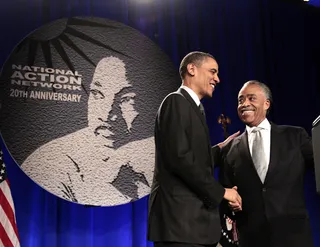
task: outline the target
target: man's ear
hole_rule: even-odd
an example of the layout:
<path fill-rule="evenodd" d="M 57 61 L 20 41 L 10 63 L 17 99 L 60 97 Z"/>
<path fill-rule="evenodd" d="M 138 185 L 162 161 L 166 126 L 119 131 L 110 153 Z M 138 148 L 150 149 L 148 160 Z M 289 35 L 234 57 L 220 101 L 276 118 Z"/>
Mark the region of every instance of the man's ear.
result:
<path fill-rule="evenodd" d="M 196 75 L 195 74 L 195 68 L 196 66 L 192 63 L 191 63 L 187 65 L 187 70 L 188 74 L 190 74 L 192 76 Z"/>
<path fill-rule="evenodd" d="M 270 107 L 270 100 L 266 100 L 265 103 L 265 110 L 267 111 Z"/>

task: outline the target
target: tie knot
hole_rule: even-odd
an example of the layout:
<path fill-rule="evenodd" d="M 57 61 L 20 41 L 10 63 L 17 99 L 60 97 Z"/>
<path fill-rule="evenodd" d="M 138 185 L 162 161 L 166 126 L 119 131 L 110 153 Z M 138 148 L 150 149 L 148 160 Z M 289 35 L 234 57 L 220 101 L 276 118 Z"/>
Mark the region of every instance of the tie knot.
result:
<path fill-rule="evenodd" d="M 255 127 L 254 129 L 253 127 L 252 133 L 256 133 L 262 130 L 264 128 L 259 127 Z"/>

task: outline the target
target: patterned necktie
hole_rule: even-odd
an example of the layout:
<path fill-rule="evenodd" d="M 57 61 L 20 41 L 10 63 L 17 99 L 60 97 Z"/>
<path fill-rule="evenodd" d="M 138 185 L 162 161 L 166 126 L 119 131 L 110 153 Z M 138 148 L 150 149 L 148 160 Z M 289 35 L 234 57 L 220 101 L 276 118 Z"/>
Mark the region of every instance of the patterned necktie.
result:
<path fill-rule="evenodd" d="M 265 154 L 263 145 L 263 141 L 261 132 L 261 128 L 257 127 L 252 130 L 252 134 L 254 134 L 254 137 L 252 145 L 252 159 L 257 172 L 262 182 L 263 183 L 264 183 L 267 171 L 267 167 Z"/>
<path fill-rule="evenodd" d="M 200 104 L 199 107 L 201 113 L 204 117 L 205 119 L 205 111 L 203 106 L 201 102 Z"/>

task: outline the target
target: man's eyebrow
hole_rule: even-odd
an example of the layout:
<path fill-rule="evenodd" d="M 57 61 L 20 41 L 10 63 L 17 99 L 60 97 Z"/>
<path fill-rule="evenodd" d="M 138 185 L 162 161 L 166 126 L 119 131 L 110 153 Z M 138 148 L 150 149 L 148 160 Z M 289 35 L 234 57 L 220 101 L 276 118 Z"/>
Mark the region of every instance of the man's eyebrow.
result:
<path fill-rule="evenodd" d="M 246 96 L 248 97 L 249 95 L 249 97 L 252 96 L 256 96 L 256 94 L 247 94 Z M 244 98 L 245 96 L 244 95 L 240 95 L 239 97 L 238 95 L 238 99 Z"/>
<path fill-rule="evenodd" d="M 99 86 L 97 87 L 102 87 L 101 83 L 98 81 L 94 81 L 94 85 Z"/>
<path fill-rule="evenodd" d="M 123 92 L 125 93 L 120 96 L 122 97 L 134 97 L 137 95 L 133 92 Z"/>
<path fill-rule="evenodd" d="M 116 92 L 116 95 L 121 96 L 124 94 L 134 92 L 133 90 L 133 86 L 130 85 L 130 86 L 125 87 L 121 89 L 117 94 Z"/>
<path fill-rule="evenodd" d="M 213 72 L 216 73 L 218 70 L 214 68 L 213 68 L 209 70 Z"/>

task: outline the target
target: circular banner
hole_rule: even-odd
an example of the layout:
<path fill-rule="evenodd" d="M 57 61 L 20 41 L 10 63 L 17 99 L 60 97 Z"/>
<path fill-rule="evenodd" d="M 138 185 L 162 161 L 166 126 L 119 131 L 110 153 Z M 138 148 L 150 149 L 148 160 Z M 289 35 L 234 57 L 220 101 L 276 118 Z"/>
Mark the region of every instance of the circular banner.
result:
<path fill-rule="evenodd" d="M 84 205 L 109 206 L 122 204 L 137 200 L 149 194 L 152 180 L 155 160 L 155 150 L 153 136 L 155 115 L 162 100 L 170 92 L 176 90 L 180 83 L 178 72 L 168 57 L 150 40 L 136 30 L 120 23 L 104 19 L 103 18 L 80 18 L 60 19 L 38 29 L 23 40 L 14 50 L 3 67 L 0 80 L 1 90 L 1 111 L 0 120 L 2 136 L 11 155 L 27 176 L 47 191 L 63 199 Z"/>

